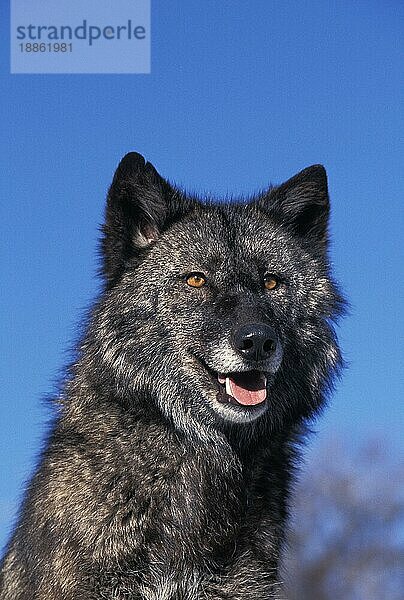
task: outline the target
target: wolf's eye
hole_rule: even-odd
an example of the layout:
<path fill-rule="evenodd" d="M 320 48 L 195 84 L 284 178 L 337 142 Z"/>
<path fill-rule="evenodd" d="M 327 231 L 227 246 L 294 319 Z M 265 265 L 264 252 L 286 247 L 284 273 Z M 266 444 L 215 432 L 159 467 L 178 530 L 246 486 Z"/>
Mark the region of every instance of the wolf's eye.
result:
<path fill-rule="evenodd" d="M 186 281 L 189 286 L 197 288 L 200 288 L 205 285 L 206 281 L 204 274 L 199 272 L 189 274 L 186 278 Z"/>
<path fill-rule="evenodd" d="M 264 285 L 267 290 L 272 290 L 276 288 L 279 284 L 279 279 L 276 275 L 267 273 L 264 277 Z"/>

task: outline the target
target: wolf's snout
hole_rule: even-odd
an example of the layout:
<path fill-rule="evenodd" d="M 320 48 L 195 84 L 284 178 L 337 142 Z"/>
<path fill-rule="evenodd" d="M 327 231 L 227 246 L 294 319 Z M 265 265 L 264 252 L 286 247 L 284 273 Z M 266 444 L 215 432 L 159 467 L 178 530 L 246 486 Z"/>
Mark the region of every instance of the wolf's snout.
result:
<path fill-rule="evenodd" d="M 253 323 L 242 326 L 233 333 L 233 344 L 235 349 L 244 359 L 258 361 L 264 361 L 269 359 L 275 353 L 277 342 L 277 337 L 275 331 L 268 325 L 261 323 Z"/>

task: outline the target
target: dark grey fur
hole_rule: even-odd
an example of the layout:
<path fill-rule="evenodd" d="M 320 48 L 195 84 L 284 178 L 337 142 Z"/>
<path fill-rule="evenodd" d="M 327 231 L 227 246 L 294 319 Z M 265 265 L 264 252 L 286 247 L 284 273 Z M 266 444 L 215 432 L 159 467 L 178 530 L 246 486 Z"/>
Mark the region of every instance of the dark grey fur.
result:
<path fill-rule="evenodd" d="M 168 184 L 139 154 L 131 153 L 121 161 L 109 192 L 102 241 L 104 290 L 93 310 L 75 362 L 58 401 L 58 413 L 38 469 L 29 486 L 19 521 L 2 563 L 0 579 L 0 600 L 242 600 L 281 598 L 278 565 L 283 543 L 289 493 L 299 446 L 308 422 L 321 408 L 341 361 L 331 322 L 341 311 L 343 302 L 330 277 L 327 256 L 327 225 L 329 209 L 326 175 L 322 166 L 313 166 L 249 202 L 203 203 Z M 268 378 L 268 396 L 264 407 L 235 406 L 217 402 L 218 385 L 210 371 L 226 373 L 248 369 L 266 371 Z M 258 322 L 271 325 L 277 336 L 276 352 L 268 361 L 244 360 L 232 345 L 232 333 L 242 325 Z M 196 271 L 206 274 L 207 284 L 199 290 L 186 284 L 186 274 Z M 262 280 L 267 272 L 276 274 L 280 284 L 272 291 L 265 289 Z"/>

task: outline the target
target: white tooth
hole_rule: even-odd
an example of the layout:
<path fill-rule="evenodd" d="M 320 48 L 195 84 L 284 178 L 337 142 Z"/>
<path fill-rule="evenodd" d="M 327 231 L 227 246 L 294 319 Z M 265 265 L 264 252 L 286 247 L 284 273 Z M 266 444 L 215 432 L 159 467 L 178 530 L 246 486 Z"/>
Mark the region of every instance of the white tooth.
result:
<path fill-rule="evenodd" d="M 228 377 L 226 377 L 226 393 L 231 396 L 232 395 L 231 391 L 230 382 L 230 378 Z"/>
<path fill-rule="evenodd" d="M 218 380 L 220 384 L 224 384 L 225 382 L 225 377 L 224 377 L 220 375 L 218 375 Z"/>

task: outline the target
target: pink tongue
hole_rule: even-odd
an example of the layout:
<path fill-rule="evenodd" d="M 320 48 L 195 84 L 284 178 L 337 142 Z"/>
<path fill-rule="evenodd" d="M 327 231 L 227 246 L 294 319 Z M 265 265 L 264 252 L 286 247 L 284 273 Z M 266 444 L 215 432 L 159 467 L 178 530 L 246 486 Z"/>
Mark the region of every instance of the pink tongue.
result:
<path fill-rule="evenodd" d="M 250 379 L 243 381 L 243 379 L 238 377 L 238 384 L 233 377 L 228 377 L 228 382 L 230 389 L 231 396 L 237 400 L 237 402 L 243 405 L 256 405 L 262 403 L 266 398 L 267 393 L 266 386 L 266 377 L 262 374 L 257 374 L 257 378 L 253 381 Z"/>

